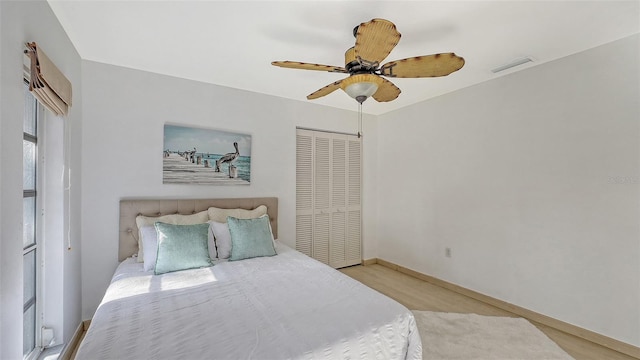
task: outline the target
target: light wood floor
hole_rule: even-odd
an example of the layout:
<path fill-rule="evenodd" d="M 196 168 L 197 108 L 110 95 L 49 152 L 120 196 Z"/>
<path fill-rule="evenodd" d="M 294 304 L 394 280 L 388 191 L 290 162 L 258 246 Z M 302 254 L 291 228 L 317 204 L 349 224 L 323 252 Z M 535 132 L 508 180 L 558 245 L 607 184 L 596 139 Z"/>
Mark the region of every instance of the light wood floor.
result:
<path fill-rule="evenodd" d="M 382 293 L 394 299 L 412 310 L 421 310 L 466 313 L 475 313 L 480 315 L 499 316 L 510 316 L 515 317 L 516 315 L 479 301 L 391 269 L 378 264 L 363 266 L 355 266 L 339 270 L 345 274 Z M 535 325 L 569 354 L 577 360 L 632 360 L 637 359 L 549 327 L 535 323 Z"/>

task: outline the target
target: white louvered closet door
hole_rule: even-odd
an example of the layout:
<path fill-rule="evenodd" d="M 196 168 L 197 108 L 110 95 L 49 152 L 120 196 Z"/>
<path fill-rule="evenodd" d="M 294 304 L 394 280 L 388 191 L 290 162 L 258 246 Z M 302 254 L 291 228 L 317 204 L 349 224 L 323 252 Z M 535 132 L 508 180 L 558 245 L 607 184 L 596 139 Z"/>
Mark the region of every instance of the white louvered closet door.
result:
<path fill-rule="evenodd" d="M 296 249 L 301 252 L 312 257 L 313 233 L 313 134 L 302 133 L 298 130 L 296 141 L 296 157 L 297 161 L 296 172 Z"/>
<path fill-rule="evenodd" d="M 346 222 L 347 184 L 346 178 L 347 170 L 347 140 L 345 135 L 333 135 L 331 139 L 331 162 L 330 166 L 331 172 L 331 226 L 330 249 L 330 260 L 329 265 L 335 268 L 346 267 L 346 260 L 345 246 L 347 235 Z"/>
<path fill-rule="evenodd" d="M 297 188 L 296 249 L 334 268 L 343 267 L 361 263 L 361 185 L 361 141 L 355 136 L 297 129 Z"/>
<path fill-rule="evenodd" d="M 314 213 L 314 226 L 312 239 L 313 243 L 313 257 L 318 260 L 329 265 L 330 210 L 330 139 L 317 134 L 314 137 L 314 187 Z"/>

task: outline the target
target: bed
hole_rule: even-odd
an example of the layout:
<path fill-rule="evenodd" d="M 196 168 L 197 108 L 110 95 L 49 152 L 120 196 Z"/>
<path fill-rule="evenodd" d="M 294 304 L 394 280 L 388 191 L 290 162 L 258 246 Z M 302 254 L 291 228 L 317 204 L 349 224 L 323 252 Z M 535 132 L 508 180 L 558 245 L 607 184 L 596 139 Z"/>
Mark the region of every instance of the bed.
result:
<path fill-rule="evenodd" d="M 120 263 L 79 347 L 75 359 L 422 359 L 422 348 L 414 317 L 404 306 L 333 269 L 290 248 L 278 240 L 272 240 L 276 255 L 255 257 L 234 261 L 215 259 L 212 266 L 176 271 L 155 275 L 154 270 L 145 271 L 143 262 L 137 261 L 136 214 L 160 215 L 173 213 L 194 214 L 210 207 L 253 209 L 261 205 L 267 205 L 271 233 L 277 239 L 277 198 L 251 198 L 247 199 L 180 200 L 122 200 L 120 206 Z"/>

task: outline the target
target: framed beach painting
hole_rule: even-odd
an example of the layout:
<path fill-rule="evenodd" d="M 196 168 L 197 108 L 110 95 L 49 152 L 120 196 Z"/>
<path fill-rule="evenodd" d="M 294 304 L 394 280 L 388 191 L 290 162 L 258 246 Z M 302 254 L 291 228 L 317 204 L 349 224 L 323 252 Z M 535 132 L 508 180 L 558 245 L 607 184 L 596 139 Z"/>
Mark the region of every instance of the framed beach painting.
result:
<path fill-rule="evenodd" d="M 225 131 L 164 124 L 163 178 L 163 183 L 168 184 L 230 185 L 249 185 L 251 178 L 251 135 Z"/>

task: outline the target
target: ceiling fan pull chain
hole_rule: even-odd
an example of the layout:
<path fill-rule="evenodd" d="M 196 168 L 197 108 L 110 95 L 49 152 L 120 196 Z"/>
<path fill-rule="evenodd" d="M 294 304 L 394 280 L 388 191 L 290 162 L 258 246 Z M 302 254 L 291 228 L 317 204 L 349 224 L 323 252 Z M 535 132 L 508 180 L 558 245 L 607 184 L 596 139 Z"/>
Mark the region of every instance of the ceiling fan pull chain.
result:
<path fill-rule="evenodd" d="M 357 135 L 360 139 L 362 135 L 361 130 L 362 132 L 362 103 L 359 103 L 358 123 L 358 131 Z"/>

